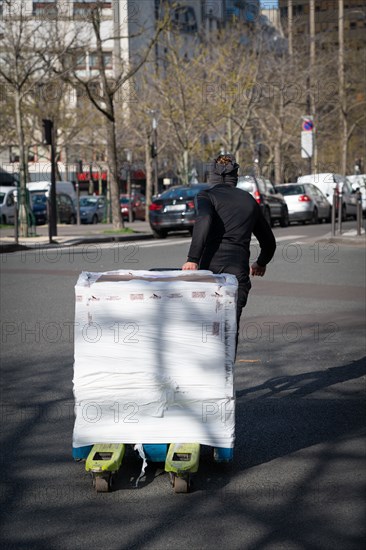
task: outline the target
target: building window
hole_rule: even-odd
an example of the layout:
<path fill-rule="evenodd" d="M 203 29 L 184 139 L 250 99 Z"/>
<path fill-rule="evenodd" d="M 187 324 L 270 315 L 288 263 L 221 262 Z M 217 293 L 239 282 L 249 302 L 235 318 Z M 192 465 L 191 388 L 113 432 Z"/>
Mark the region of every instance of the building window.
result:
<path fill-rule="evenodd" d="M 35 17 L 44 17 L 48 18 L 57 16 L 58 11 L 57 4 L 57 0 L 45 0 L 41 1 L 33 1 L 32 12 Z"/>
<path fill-rule="evenodd" d="M 186 32 L 188 33 L 193 32 L 197 32 L 197 24 L 196 15 L 193 7 L 189 6 L 182 7 L 177 7 L 174 11 L 172 18 L 172 22 L 176 27 L 178 29 L 182 32 Z"/>
<path fill-rule="evenodd" d="M 89 54 L 89 66 L 90 70 L 98 70 L 104 68 L 100 66 L 100 61 L 98 53 L 94 52 L 93 52 Z M 103 52 L 103 64 L 105 69 L 111 69 L 113 68 L 112 59 L 112 53 L 110 52 Z"/>
<path fill-rule="evenodd" d="M 293 15 L 295 16 L 302 15 L 304 13 L 304 9 L 303 5 L 294 5 L 293 8 Z"/>
<path fill-rule="evenodd" d="M 78 70 L 81 70 L 86 68 L 86 55 L 83 53 L 82 53 L 75 56 L 75 65 Z"/>
<path fill-rule="evenodd" d="M 98 8 L 99 9 L 104 9 L 112 7 L 112 2 L 110 2 L 99 0 L 78 0 L 74 1 L 73 8 L 73 12 L 74 16 L 82 16 L 89 15 L 91 10 Z"/>

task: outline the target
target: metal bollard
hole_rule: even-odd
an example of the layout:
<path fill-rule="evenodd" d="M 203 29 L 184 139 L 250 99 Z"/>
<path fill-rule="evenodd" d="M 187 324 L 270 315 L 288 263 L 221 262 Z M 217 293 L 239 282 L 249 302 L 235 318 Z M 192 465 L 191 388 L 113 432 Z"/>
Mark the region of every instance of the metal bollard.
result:
<path fill-rule="evenodd" d="M 343 189 L 339 188 L 338 193 L 338 232 L 340 236 L 342 233 L 342 190 Z"/>
<path fill-rule="evenodd" d="M 333 193 L 333 198 L 331 216 L 331 234 L 334 238 L 336 231 L 336 218 L 337 198 L 337 189 L 335 186 Z"/>
<path fill-rule="evenodd" d="M 356 194 L 357 198 L 357 224 L 357 235 L 359 236 L 361 235 L 362 217 L 362 195 L 360 190 L 358 190 Z"/>
<path fill-rule="evenodd" d="M 19 213 L 18 204 L 18 189 L 15 189 L 13 194 L 14 198 L 14 232 L 15 244 L 19 244 L 19 228 L 18 217 Z"/>

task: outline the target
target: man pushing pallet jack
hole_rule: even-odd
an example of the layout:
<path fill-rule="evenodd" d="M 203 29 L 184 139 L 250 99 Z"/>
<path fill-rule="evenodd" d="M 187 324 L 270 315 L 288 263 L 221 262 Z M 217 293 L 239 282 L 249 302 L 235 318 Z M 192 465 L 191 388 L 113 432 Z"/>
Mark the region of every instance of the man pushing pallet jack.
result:
<path fill-rule="evenodd" d="M 96 491 L 107 491 L 122 462 L 126 444 L 134 444 L 143 460 L 143 469 L 148 460 L 164 462 L 175 492 L 189 492 L 191 474 L 198 471 L 200 444 L 213 447 L 216 462 L 229 462 L 233 456 L 235 421 L 234 366 L 241 312 L 246 303 L 250 287 L 250 276 L 263 276 L 276 248 L 274 236 L 256 200 L 247 192 L 237 187 L 239 166 L 232 155 L 219 155 L 212 164 L 210 179 L 211 187 L 199 193 L 196 199 L 197 216 L 187 261 L 180 272 L 164 271 L 159 273 L 122 271 L 102 273 L 82 273 L 76 287 L 75 360 L 74 390 L 76 403 L 76 416 L 73 444 L 74 458 L 86 458 L 86 470 L 92 474 Z M 253 233 L 258 240 L 261 250 L 256 262 L 249 268 L 250 242 Z M 131 408 L 127 422 L 119 423 L 114 413 Z M 95 407 L 95 417 L 88 422 L 86 412 Z"/>

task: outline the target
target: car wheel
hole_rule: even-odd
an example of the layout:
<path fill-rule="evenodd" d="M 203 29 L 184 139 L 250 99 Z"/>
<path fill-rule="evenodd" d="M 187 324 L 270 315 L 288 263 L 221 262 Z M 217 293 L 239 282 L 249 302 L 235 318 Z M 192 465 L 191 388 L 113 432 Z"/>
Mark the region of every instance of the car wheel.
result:
<path fill-rule="evenodd" d="M 76 217 L 73 213 L 70 218 L 70 224 L 74 225 L 75 223 L 76 225 Z"/>
<path fill-rule="evenodd" d="M 95 213 L 92 218 L 92 224 L 97 224 L 98 222 L 98 217 Z"/>
<path fill-rule="evenodd" d="M 289 225 L 289 216 L 287 207 L 284 211 L 282 216 L 280 220 L 280 226 L 283 227 L 288 227 Z"/>
<path fill-rule="evenodd" d="M 318 212 L 317 208 L 314 208 L 311 220 L 311 223 L 316 224 L 320 223 L 319 222 Z"/>
<path fill-rule="evenodd" d="M 159 230 L 152 228 L 152 231 L 154 238 L 161 239 L 166 238 L 167 234 L 167 231 L 165 230 Z"/>
<path fill-rule="evenodd" d="M 270 227 L 271 225 L 271 217 L 269 208 L 265 208 L 264 213 L 264 217 L 265 219 L 269 225 Z"/>
<path fill-rule="evenodd" d="M 5 215 L 2 215 L 1 219 L 1 223 L 5 225 L 6 225 L 7 222 L 6 217 Z"/>

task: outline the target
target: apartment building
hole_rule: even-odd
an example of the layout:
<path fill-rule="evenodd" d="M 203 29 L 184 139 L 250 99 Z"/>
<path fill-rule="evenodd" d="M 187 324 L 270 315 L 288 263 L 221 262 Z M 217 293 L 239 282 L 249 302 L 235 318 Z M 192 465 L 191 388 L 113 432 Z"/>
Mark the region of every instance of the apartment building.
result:
<path fill-rule="evenodd" d="M 26 25 L 37 27 L 41 24 L 44 28 L 54 32 L 56 20 L 59 34 L 67 42 L 67 35 L 75 37 L 67 53 L 70 57 L 70 66 L 76 67 L 76 73 L 79 79 L 89 79 L 95 77 L 97 88 L 101 59 L 92 25 L 91 16 L 94 9 L 98 7 L 101 19 L 100 32 L 103 43 L 103 63 L 107 78 L 112 79 L 130 64 L 138 62 L 154 35 L 159 19 L 163 16 L 166 3 L 159 0 L 42 0 L 24 0 L 20 3 L 0 0 L 0 33 L 9 20 L 23 19 Z M 183 38 L 188 50 L 190 41 L 194 40 L 199 32 L 210 32 L 225 22 L 224 0 L 187 0 L 177 3 L 172 0 L 169 7 L 173 25 Z M 66 162 L 82 159 L 87 163 L 94 161 L 104 162 L 103 147 L 98 146 L 93 154 L 83 153 L 83 143 L 80 147 L 72 146 L 72 155 L 68 154 L 66 143 L 60 157 L 60 166 L 67 156 Z M 3 165 L 11 164 L 12 171 L 16 171 L 17 147 L 13 142 L 0 149 L 0 161 Z M 29 148 L 30 172 L 47 154 L 47 150 L 39 146 Z M 67 108 L 71 111 L 79 107 L 85 99 L 85 93 L 79 94 L 75 89 L 68 92 Z M 159 51 L 159 46 L 155 45 L 150 54 L 151 66 L 157 65 L 164 56 L 164 51 Z M 125 87 L 123 94 L 130 93 Z M 90 147 L 90 138 L 85 146 Z"/>
<path fill-rule="evenodd" d="M 338 0 L 315 0 L 315 31 L 319 45 L 324 48 L 330 48 L 338 45 Z M 365 48 L 366 44 L 366 5 L 365 0 L 344 0 L 344 34 L 347 47 L 357 50 Z M 309 34 L 309 20 L 310 4 L 309 0 L 292 0 L 293 23 L 292 28 L 295 43 L 297 38 Z M 279 7 L 282 25 L 285 33 L 288 34 L 288 10 L 289 4 L 288 0 L 279 0 Z"/>

